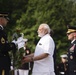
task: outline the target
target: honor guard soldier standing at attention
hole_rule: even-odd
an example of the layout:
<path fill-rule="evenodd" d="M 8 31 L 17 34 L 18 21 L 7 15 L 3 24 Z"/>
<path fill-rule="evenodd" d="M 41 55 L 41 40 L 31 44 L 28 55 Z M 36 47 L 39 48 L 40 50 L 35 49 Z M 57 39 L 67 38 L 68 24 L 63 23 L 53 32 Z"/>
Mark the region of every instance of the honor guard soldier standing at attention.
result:
<path fill-rule="evenodd" d="M 10 54 L 8 53 L 11 49 L 14 53 L 16 47 L 14 43 L 8 43 L 7 36 L 4 30 L 4 28 L 7 24 L 9 20 L 8 15 L 7 13 L 0 13 L 0 75 L 9 75 L 10 68 L 11 62 L 9 55 Z"/>
<path fill-rule="evenodd" d="M 71 44 L 68 50 L 68 64 L 69 68 L 68 66 L 69 74 L 70 75 L 76 75 L 76 27 L 70 26 L 68 26 L 67 37 L 68 35 L 68 40 L 72 41 L 71 42 Z"/>
<path fill-rule="evenodd" d="M 61 61 L 58 65 L 57 67 L 58 71 L 58 75 L 68 75 L 67 72 L 68 74 L 67 66 L 68 68 L 67 56 L 68 55 L 64 54 L 59 57 L 61 57 Z"/>

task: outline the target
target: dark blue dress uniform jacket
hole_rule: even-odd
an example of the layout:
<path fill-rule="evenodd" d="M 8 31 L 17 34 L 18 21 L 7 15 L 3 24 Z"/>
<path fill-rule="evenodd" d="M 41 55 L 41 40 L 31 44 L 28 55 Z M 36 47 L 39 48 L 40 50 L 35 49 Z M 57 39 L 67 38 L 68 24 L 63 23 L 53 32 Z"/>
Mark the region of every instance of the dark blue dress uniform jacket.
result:
<path fill-rule="evenodd" d="M 58 64 L 57 68 L 58 74 L 56 75 L 68 75 L 68 70 L 67 69 L 68 65 L 67 61 L 66 63 L 62 63 L 62 62 Z"/>
<path fill-rule="evenodd" d="M 11 50 L 16 48 L 14 43 L 8 43 L 7 36 L 5 32 L 1 27 L 0 25 L 0 75 L 2 70 L 7 71 L 5 70 L 9 71 L 10 69 L 11 61 L 9 55 L 9 53 L 7 53 Z"/>
<path fill-rule="evenodd" d="M 19 68 L 25 70 L 29 70 L 29 66 L 30 68 L 29 63 L 30 62 L 26 63 L 25 63 Z M 30 49 L 26 48 L 25 52 L 25 56 L 26 55 L 32 54 L 31 53 Z"/>
<path fill-rule="evenodd" d="M 71 44 L 68 50 L 68 62 L 69 68 L 68 66 L 69 74 L 70 75 L 76 75 L 76 40 L 72 43 Z"/>

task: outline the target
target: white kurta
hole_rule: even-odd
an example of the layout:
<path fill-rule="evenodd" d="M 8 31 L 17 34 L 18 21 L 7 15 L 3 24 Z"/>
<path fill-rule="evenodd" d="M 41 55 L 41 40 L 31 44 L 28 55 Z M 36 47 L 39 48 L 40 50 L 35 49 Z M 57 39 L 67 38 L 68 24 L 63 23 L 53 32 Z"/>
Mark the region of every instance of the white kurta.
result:
<path fill-rule="evenodd" d="M 36 47 L 34 56 L 37 56 L 44 53 L 48 53 L 49 55 L 49 56 L 41 60 L 35 61 L 34 60 L 33 73 L 32 75 L 55 75 L 54 72 L 54 66 L 53 55 L 55 47 L 54 41 L 53 41 L 52 37 L 49 36 L 51 35 L 47 34 L 41 38 L 38 43 Z"/>

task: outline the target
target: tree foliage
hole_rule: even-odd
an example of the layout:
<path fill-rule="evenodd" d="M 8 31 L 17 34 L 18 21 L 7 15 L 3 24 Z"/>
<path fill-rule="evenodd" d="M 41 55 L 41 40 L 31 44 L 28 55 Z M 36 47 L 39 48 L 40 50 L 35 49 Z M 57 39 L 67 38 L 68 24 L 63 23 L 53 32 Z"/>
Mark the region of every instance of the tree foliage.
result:
<path fill-rule="evenodd" d="M 47 23 L 50 27 L 51 28 L 53 29 L 54 33 L 53 37 L 55 41 L 57 49 L 57 52 L 58 56 L 63 53 L 66 53 L 67 51 L 68 46 L 69 42 L 68 43 L 66 33 L 67 29 L 67 26 L 65 26 L 69 24 L 71 25 L 75 25 L 76 23 L 76 3 L 74 1 L 70 0 L 7 0 L 9 1 L 5 0 L 0 0 L 0 6 L 2 9 L 3 11 L 4 9 L 11 12 L 10 22 L 8 27 L 7 30 L 9 34 L 10 37 L 12 33 L 13 34 L 15 30 L 17 27 L 21 28 L 22 31 L 20 31 L 24 33 L 24 37 L 28 39 L 28 45 L 31 50 L 34 51 L 36 45 L 39 39 L 37 35 L 37 31 L 39 24 L 43 23 Z"/>

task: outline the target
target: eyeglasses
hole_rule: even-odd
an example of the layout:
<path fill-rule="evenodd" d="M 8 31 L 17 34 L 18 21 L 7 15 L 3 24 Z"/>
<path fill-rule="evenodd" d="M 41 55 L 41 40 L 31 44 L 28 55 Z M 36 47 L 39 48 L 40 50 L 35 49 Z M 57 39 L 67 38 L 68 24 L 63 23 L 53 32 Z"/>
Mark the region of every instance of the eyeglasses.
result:
<path fill-rule="evenodd" d="M 44 29 L 42 28 L 37 29 L 40 31 L 41 31 Z"/>

